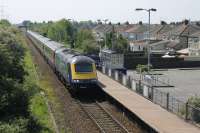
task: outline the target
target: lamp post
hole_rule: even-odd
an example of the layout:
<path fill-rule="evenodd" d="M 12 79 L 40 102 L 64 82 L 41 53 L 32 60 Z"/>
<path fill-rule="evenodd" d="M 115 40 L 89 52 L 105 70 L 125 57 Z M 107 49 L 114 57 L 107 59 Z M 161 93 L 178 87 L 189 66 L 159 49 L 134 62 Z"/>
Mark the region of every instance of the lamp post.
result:
<path fill-rule="evenodd" d="M 158 10 L 153 8 L 149 9 L 137 8 L 134 10 L 139 11 L 147 11 L 148 13 L 149 20 L 148 23 L 148 45 L 147 50 L 148 48 L 147 52 L 148 50 L 148 71 L 150 71 L 151 60 L 150 59 L 151 50 L 150 47 L 150 32 L 151 18 L 151 12 L 155 12 Z"/>
<path fill-rule="evenodd" d="M 106 37 L 107 31 L 105 34 L 105 48 L 107 48 L 107 41 L 106 43 L 107 39 L 107 35 Z M 104 23 L 106 26 L 108 19 L 106 19 L 101 21 L 104 21 Z"/>

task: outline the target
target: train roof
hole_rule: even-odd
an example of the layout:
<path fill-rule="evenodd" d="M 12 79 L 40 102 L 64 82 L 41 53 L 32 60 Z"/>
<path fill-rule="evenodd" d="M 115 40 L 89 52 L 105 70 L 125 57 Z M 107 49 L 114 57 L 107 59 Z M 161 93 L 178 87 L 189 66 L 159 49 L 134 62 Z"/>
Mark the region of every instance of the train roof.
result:
<path fill-rule="evenodd" d="M 81 54 L 71 49 L 67 48 L 62 48 L 64 49 L 61 49 L 57 51 L 56 50 L 56 54 L 60 55 L 61 58 L 65 61 L 69 62 L 72 58 L 76 56 L 81 55 Z"/>
<path fill-rule="evenodd" d="M 78 52 L 71 49 L 65 48 L 62 49 L 57 51 L 57 55 L 58 53 L 62 59 L 63 60 L 66 62 L 75 63 L 73 64 L 82 63 L 94 63 L 94 60 L 89 57 L 83 55 Z"/>
<path fill-rule="evenodd" d="M 75 64 L 84 63 L 94 63 L 96 62 L 92 59 L 86 56 L 75 56 L 75 57 L 71 59 L 71 63 Z"/>
<path fill-rule="evenodd" d="M 53 41 L 52 40 L 37 33 L 36 32 L 28 31 L 29 35 L 30 34 L 45 45 L 46 46 L 50 48 L 51 50 L 55 51 L 60 48 L 64 47 L 64 44 L 63 44 Z"/>
<path fill-rule="evenodd" d="M 68 48 L 65 48 L 63 44 L 53 41 L 52 40 L 37 33 L 36 32 L 28 31 L 29 35 L 30 34 L 45 45 L 46 46 L 50 48 L 51 50 L 56 51 L 56 54 L 60 55 L 60 56 L 65 62 L 76 63 L 74 64 L 79 63 L 94 63 L 94 60 L 88 57 L 83 55 L 78 52 Z"/>
<path fill-rule="evenodd" d="M 53 41 L 50 40 L 45 43 L 47 47 L 48 47 L 54 51 L 60 48 L 64 47 L 64 45 L 60 43 Z"/>

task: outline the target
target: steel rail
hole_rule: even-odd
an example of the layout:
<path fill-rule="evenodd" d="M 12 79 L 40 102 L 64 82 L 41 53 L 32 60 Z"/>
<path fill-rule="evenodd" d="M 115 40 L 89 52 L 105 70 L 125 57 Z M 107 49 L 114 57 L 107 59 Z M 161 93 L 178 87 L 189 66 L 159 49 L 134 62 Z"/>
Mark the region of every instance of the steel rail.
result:
<path fill-rule="evenodd" d="M 95 101 L 91 104 L 85 105 L 79 101 L 78 103 L 86 114 L 88 115 L 90 119 L 94 122 L 102 133 L 106 133 L 106 128 L 105 130 L 106 126 L 106 125 L 103 125 L 103 122 L 104 124 L 106 120 L 111 120 L 108 122 L 110 122 L 107 126 L 112 126 L 113 126 L 113 130 L 114 128 L 118 129 L 124 133 L 129 133 L 129 131 L 116 119 L 99 103 Z M 97 120 L 97 118 L 95 118 L 95 115 L 98 117 L 98 112 L 95 114 L 95 112 L 92 112 L 87 108 L 100 110 L 106 115 L 101 116 L 101 118 Z"/>

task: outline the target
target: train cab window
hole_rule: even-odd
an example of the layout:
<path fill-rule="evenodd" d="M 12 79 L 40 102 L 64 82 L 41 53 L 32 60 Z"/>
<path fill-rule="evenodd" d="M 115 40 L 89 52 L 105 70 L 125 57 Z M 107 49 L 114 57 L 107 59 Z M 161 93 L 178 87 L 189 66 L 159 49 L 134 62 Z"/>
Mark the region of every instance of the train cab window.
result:
<path fill-rule="evenodd" d="M 84 73 L 93 72 L 93 69 L 92 64 L 75 64 L 75 71 L 78 72 Z"/>

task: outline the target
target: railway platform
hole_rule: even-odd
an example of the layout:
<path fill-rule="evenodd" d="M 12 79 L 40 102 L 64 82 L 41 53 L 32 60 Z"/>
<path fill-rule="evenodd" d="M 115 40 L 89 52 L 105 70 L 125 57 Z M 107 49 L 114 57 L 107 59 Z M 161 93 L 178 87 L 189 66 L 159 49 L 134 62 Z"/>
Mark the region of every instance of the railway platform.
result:
<path fill-rule="evenodd" d="M 105 92 L 121 104 L 139 118 L 144 122 L 151 127 L 156 131 L 162 133 L 200 133 L 200 129 L 193 125 L 189 123 L 188 123 L 174 114 L 169 112 L 158 105 L 155 104 L 127 88 L 116 81 L 112 79 L 98 71 L 97 73 L 100 84 L 100 85 Z"/>

